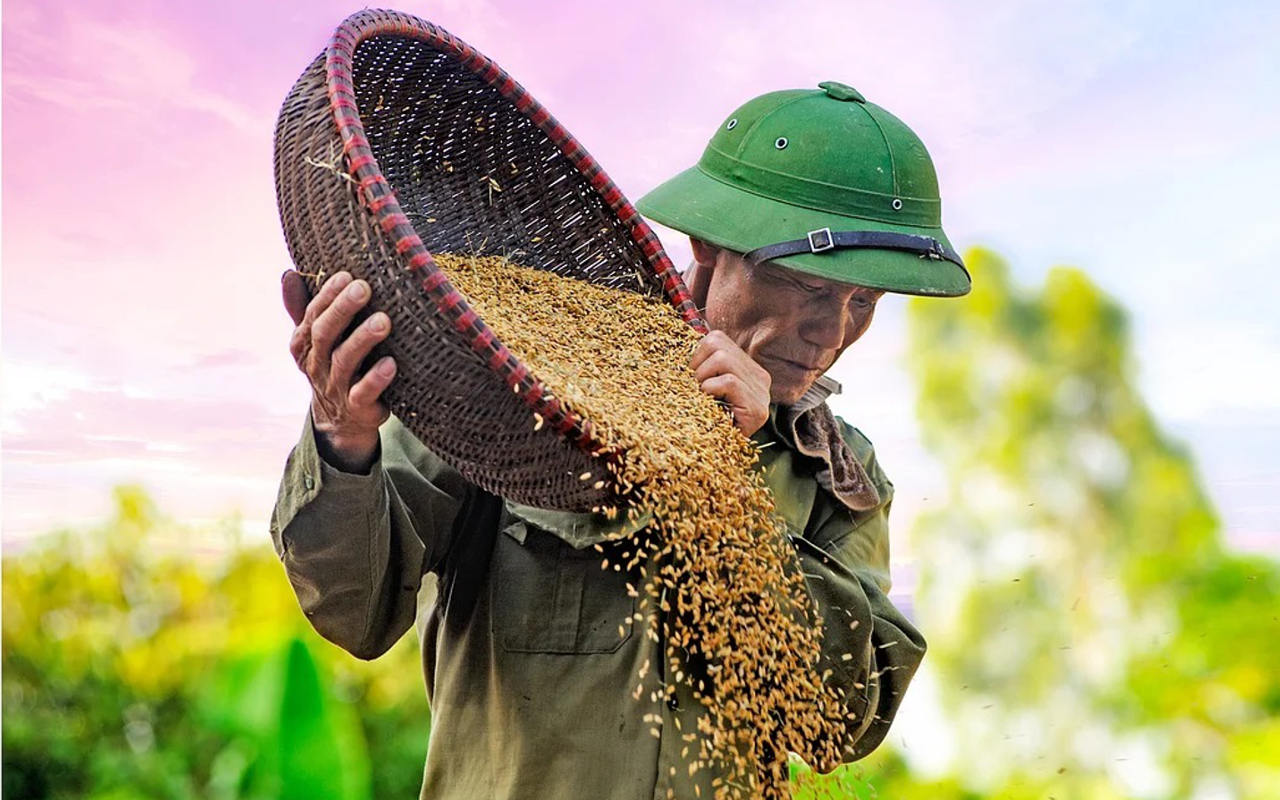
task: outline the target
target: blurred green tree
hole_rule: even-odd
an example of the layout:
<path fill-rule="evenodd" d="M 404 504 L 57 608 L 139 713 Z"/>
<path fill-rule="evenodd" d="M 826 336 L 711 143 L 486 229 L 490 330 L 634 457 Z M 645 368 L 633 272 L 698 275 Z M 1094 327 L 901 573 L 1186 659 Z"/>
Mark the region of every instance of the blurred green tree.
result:
<path fill-rule="evenodd" d="M 922 568 L 916 606 L 948 715 L 954 725 L 958 782 L 933 796 L 963 796 L 961 787 L 985 797 L 1277 797 L 1280 787 L 1280 575 L 1275 561 L 1228 552 L 1221 539 L 1220 527 L 1186 451 L 1161 432 L 1135 388 L 1127 316 L 1078 269 L 1054 268 L 1038 293 L 1016 288 L 1000 258 L 980 248 L 967 254 L 975 290 L 962 300 L 913 300 L 909 308 L 910 364 L 919 387 L 918 412 L 926 445 L 946 467 L 949 490 L 936 511 L 922 515 L 913 533 L 913 550 Z"/>
<path fill-rule="evenodd" d="M 241 547 L 238 521 L 230 520 L 221 536 L 188 528 L 163 517 L 140 487 L 117 488 L 114 514 L 108 522 L 91 530 L 56 532 L 3 559 L 3 798 L 325 798 L 414 797 L 419 787 L 430 722 L 415 643 L 410 636 L 376 663 L 359 662 L 316 636 L 302 615 L 264 535 L 256 546 Z"/>

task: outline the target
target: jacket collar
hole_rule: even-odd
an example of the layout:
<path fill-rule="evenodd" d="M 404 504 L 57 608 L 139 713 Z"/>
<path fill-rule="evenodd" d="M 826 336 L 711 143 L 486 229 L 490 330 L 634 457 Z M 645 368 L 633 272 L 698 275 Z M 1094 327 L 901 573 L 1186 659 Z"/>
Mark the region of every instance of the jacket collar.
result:
<path fill-rule="evenodd" d="M 771 406 L 769 424 L 774 435 L 791 449 L 821 463 L 814 476 L 820 485 L 852 511 L 864 511 L 877 507 L 883 499 L 866 470 L 845 441 L 841 427 L 826 403 L 827 398 L 841 390 L 840 384 L 824 375 L 819 378 L 793 406 Z"/>
<path fill-rule="evenodd" d="M 830 396 L 842 393 L 842 384 L 822 374 L 794 404 L 788 407 L 771 404 L 769 420 L 766 424 L 772 435 L 792 449 L 798 449 L 792 425 L 782 423 L 784 418 L 796 418 L 807 411 L 825 403 Z M 789 413 L 785 413 L 789 407 Z"/>

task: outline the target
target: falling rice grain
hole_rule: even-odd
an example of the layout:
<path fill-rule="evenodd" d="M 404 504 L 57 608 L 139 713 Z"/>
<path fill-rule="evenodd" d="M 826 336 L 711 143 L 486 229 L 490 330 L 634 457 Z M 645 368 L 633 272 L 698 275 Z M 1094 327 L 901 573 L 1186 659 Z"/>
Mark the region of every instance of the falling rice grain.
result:
<path fill-rule="evenodd" d="M 611 487 L 624 500 L 626 517 L 634 522 L 647 509 L 653 518 L 633 535 L 635 554 L 612 562 L 617 572 L 625 561 L 640 574 L 639 608 L 646 609 L 645 636 L 664 645 L 667 673 L 690 687 L 698 706 L 696 758 L 691 752 L 690 770 L 710 770 L 716 799 L 758 797 L 772 799 L 790 797 L 788 751 L 826 772 L 843 761 L 842 745 L 849 727 L 859 724 L 818 669 L 822 631 L 795 554 L 758 467 L 758 448 L 733 426 L 723 407 L 703 392 L 688 365 L 700 338 L 668 302 L 516 265 L 503 257 L 442 254 L 433 258 L 495 333 L 572 412 L 591 421 L 601 452 L 619 454 L 593 488 Z M 603 504 L 597 513 L 607 520 L 617 519 L 619 507 Z M 649 696 L 654 704 L 674 695 L 674 684 Z M 639 671 L 633 697 L 640 699 L 647 662 Z"/>

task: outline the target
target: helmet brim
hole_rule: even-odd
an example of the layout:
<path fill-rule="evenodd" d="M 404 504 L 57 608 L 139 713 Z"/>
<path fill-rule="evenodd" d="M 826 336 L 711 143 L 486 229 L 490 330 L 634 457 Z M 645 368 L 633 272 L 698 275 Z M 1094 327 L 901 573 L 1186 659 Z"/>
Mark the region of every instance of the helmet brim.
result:
<path fill-rule="evenodd" d="M 635 204 L 640 213 L 661 224 L 720 247 L 741 253 L 780 242 L 803 238 L 810 231 L 828 228 L 832 231 L 884 231 L 930 236 L 951 247 L 942 228 L 892 224 L 803 207 L 776 200 L 720 181 L 695 165 L 653 189 Z M 931 296 L 961 296 L 971 291 L 970 276 L 964 268 L 950 261 L 930 258 L 903 251 L 863 248 L 841 249 L 779 257 L 769 262 L 825 279 L 903 294 Z"/>

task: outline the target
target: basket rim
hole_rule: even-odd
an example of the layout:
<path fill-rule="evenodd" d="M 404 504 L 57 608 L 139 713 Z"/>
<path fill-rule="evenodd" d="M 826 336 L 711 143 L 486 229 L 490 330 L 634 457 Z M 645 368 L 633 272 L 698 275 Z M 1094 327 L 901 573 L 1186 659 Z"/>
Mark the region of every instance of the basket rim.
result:
<path fill-rule="evenodd" d="M 345 165 L 358 189 L 360 202 L 375 214 L 384 236 L 388 236 L 409 271 L 421 275 L 420 286 L 444 316 L 480 356 L 487 356 L 488 367 L 552 429 L 586 451 L 596 451 L 602 443 L 596 439 L 591 421 L 566 408 L 544 383 L 508 349 L 449 281 L 403 212 L 369 145 L 355 98 L 353 75 L 354 51 L 361 42 L 379 35 L 394 35 L 417 39 L 452 58 L 498 91 L 538 127 L 589 182 L 631 234 L 680 316 L 703 335 L 709 331 L 687 288 L 650 227 L 596 161 L 548 111 L 496 63 L 443 28 L 412 15 L 392 10 L 366 9 L 348 16 L 334 31 L 325 52 L 326 86 L 330 109 L 342 140 Z"/>

